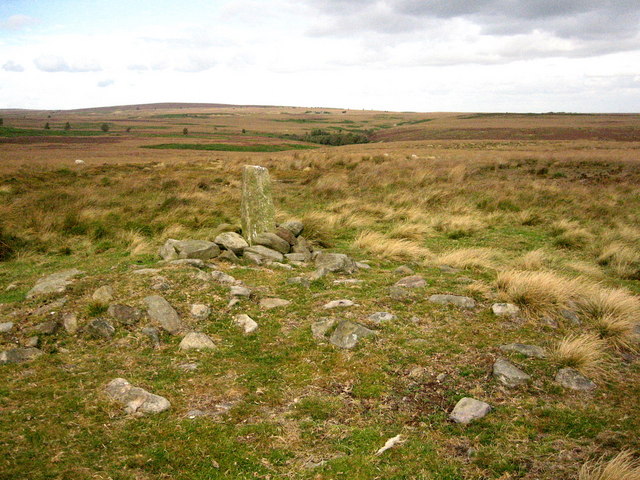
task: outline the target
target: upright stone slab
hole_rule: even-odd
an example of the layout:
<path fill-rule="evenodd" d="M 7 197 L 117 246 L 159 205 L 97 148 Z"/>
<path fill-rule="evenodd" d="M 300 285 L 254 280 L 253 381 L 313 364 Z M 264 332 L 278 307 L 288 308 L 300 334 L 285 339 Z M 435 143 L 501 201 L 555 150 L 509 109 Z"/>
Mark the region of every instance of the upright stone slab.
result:
<path fill-rule="evenodd" d="M 267 232 L 272 232 L 276 229 L 275 216 L 275 210 L 272 199 L 271 183 L 268 171 L 265 167 L 245 165 L 243 171 L 242 197 L 241 204 L 241 219 L 243 236 L 248 241 L 249 245 L 253 245 L 253 239 L 256 235 Z"/>

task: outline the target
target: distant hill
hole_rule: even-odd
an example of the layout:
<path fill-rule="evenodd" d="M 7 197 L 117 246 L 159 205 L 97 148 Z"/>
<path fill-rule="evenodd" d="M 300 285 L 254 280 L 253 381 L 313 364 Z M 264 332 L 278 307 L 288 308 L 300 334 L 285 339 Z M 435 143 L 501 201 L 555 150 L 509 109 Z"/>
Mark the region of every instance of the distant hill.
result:
<path fill-rule="evenodd" d="M 71 113 L 108 113 L 116 111 L 128 110 L 145 111 L 167 109 L 182 109 L 205 108 L 273 108 L 273 106 L 263 105 L 241 105 L 214 103 L 190 103 L 166 102 L 162 103 L 140 104 L 97 107 L 74 109 L 2 109 L 1 111 L 9 112 L 16 111 L 49 111 L 54 112 L 63 111 Z"/>

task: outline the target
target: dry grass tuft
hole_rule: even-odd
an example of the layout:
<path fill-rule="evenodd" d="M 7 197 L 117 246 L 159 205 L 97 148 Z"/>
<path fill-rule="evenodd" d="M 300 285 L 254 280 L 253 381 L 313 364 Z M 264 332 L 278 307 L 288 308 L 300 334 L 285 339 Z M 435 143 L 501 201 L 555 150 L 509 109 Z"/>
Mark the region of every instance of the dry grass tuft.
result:
<path fill-rule="evenodd" d="M 433 221 L 433 228 L 437 231 L 445 233 L 449 238 L 454 239 L 470 236 L 482 229 L 486 227 L 486 224 L 476 217 L 469 215 L 462 215 L 458 216 L 444 216 Z"/>
<path fill-rule="evenodd" d="M 477 270 L 494 268 L 494 258 L 497 254 L 494 250 L 487 248 L 468 248 L 448 251 L 438 256 L 435 260 L 439 265 L 448 265 L 455 268 Z"/>
<path fill-rule="evenodd" d="M 395 226 L 389 231 L 388 235 L 393 238 L 402 238 L 412 240 L 422 240 L 429 229 L 426 225 L 422 224 L 409 223 L 405 222 L 406 223 L 401 223 Z"/>
<path fill-rule="evenodd" d="M 583 465 L 579 472 L 578 480 L 640 480 L 640 461 L 634 459 L 630 451 L 623 451 L 607 462 L 602 458 L 595 462 L 588 462 Z"/>
<path fill-rule="evenodd" d="M 560 340 L 552 352 L 552 359 L 562 367 L 570 367 L 580 371 L 585 374 L 592 375 L 602 374 L 607 364 L 606 347 L 606 342 L 595 334 L 586 333 L 584 334 L 572 334 Z"/>
<path fill-rule="evenodd" d="M 527 252 L 523 257 L 516 262 L 516 267 L 522 270 L 535 271 L 543 269 L 547 260 L 546 252 L 542 249 L 538 249 L 531 251 Z"/>
<path fill-rule="evenodd" d="M 620 242 L 613 242 L 602 248 L 601 252 L 598 258 L 598 264 L 610 266 L 617 276 L 627 279 L 640 279 L 640 252 L 633 248 Z"/>
<path fill-rule="evenodd" d="M 597 285 L 593 285 L 588 288 L 584 295 L 579 301 L 580 309 L 587 315 L 597 320 L 606 316 L 611 316 L 623 318 L 637 318 L 640 313 L 640 300 L 624 289 L 603 289 Z"/>
<path fill-rule="evenodd" d="M 416 242 L 404 239 L 393 239 L 374 231 L 362 231 L 353 242 L 353 247 L 362 249 L 381 258 L 389 260 L 417 260 L 432 256 L 431 251 Z"/>
<path fill-rule="evenodd" d="M 448 173 L 448 178 L 449 182 L 456 184 L 462 183 L 465 179 L 467 175 L 467 170 L 466 165 L 460 164 L 450 169 Z"/>
<path fill-rule="evenodd" d="M 315 192 L 326 195 L 330 194 L 345 193 L 349 188 L 347 175 L 335 174 L 329 174 L 321 177 L 317 180 L 313 188 Z"/>
<path fill-rule="evenodd" d="M 637 351 L 638 347 L 638 336 L 635 332 L 636 322 L 628 317 L 622 317 L 609 314 L 601 317 L 596 320 L 596 326 L 601 337 L 612 343 L 615 348 L 622 350 Z"/>

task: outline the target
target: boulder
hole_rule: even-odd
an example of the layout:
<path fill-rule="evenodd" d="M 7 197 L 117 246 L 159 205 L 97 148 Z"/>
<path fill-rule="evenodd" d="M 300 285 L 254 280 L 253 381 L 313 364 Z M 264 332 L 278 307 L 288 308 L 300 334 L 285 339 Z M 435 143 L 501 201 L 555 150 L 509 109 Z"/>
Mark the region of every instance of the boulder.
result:
<path fill-rule="evenodd" d="M 243 259 L 247 261 L 249 263 L 257 265 L 261 265 L 265 262 L 266 258 L 256 253 L 249 252 L 245 251 L 243 255 Z"/>
<path fill-rule="evenodd" d="M 15 348 L 0 352 L 0 364 L 24 363 L 31 361 L 45 353 L 36 348 Z"/>
<path fill-rule="evenodd" d="M 210 275 L 213 280 L 219 283 L 227 285 L 232 285 L 237 283 L 237 280 L 233 277 L 221 271 L 211 271 Z"/>
<path fill-rule="evenodd" d="M 544 358 L 546 357 L 546 353 L 544 349 L 538 346 L 533 345 L 529 345 L 517 343 L 510 344 L 506 344 L 499 347 L 502 351 L 509 352 L 515 352 L 527 356 L 527 357 Z"/>
<path fill-rule="evenodd" d="M 207 335 L 203 333 L 199 332 L 189 332 L 181 341 L 178 347 L 182 350 L 199 350 L 212 349 L 216 348 L 216 346 L 212 339 Z"/>
<path fill-rule="evenodd" d="M 508 316 L 513 317 L 519 315 L 521 309 L 517 306 L 513 304 L 507 303 L 496 303 L 492 305 L 492 312 L 497 316 Z"/>
<path fill-rule="evenodd" d="M 94 291 L 92 298 L 93 301 L 101 304 L 106 305 L 112 300 L 114 292 L 112 286 L 103 286 Z"/>
<path fill-rule="evenodd" d="M 49 320 L 51 321 L 46 321 L 38 324 L 26 330 L 28 333 L 32 334 L 51 335 L 55 334 L 59 327 L 59 324 L 57 320 Z"/>
<path fill-rule="evenodd" d="M 254 332 L 258 328 L 258 324 L 248 315 L 244 314 L 238 314 L 233 319 L 234 323 L 239 327 L 243 329 L 244 333 L 247 334 Z"/>
<path fill-rule="evenodd" d="M 291 231 L 285 228 L 279 227 L 274 232 L 276 235 L 284 240 L 291 246 L 295 245 L 297 242 L 297 240 L 295 236 Z"/>
<path fill-rule="evenodd" d="M 215 237 L 215 243 L 226 250 L 230 251 L 237 255 L 242 253 L 245 248 L 249 246 L 247 242 L 242 236 L 237 233 L 233 232 L 224 232 Z"/>
<path fill-rule="evenodd" d="M 269 248 L 262 245 L 257 245 L 246 248 L 244 252 L 244 256 L 247 257 L 247 253 L 254 254 L 260 256 L 264 260 L 281 262 L 285 260 L 283 254 L 275 250 Z"/>
<path fill-rule="evenodd" d="M 475 300 L 469 297 L 453 295 L 432 295 L 428 298 L 430 302 L 443 305 L 451 304 L 461 308 L 465 308 L 469 309 L 474 308 L 476 304 Z"/>
<path fill-rule="evenodd" d="M 487 403 L 468 397 L 464 397 L 455 406 L 449 417 L 457 423 L 467 424 L 474 420 L 482 418 L 488 414 L 491 410 L 491 406 Z"/>
<path fill-rule="evenodd" d="M 495 361 L 493 368 L 493 375 L 499 382 L 508 387 L 514 387 L 528 383 L 531 379 L 530 376 L 507 360 L 500 358 Z"/>
<path fill-rule="evenodd" d="M 85 329 L 88 335 L 94 338 L 99 339 L 111 339 L 115 332 L 115 328 L 108 322 L 104 320 L 100 319 L 94 319 L 86 325 Z"/>
<path fill-rule="evenodd" d="M 289 253 L 291 254 L 286 254 L 285 257 L 288 261 L 304 263 L 309 262 L 311 259 L 311 254 L 297 253 Z"/>
<path fill-rule="evenodd" d="M 559 370 L 555 377 L 555 381 L 566 388 L 578 391 L 591 391 L 597 388 L 597 386 L 593 381 L 586 377 L 576 370 L 572 368 L 564 368 Z"/>
<path fill-rule="evenodd" d="M 160 324 L 160 326 L 168 332 L 172 334 L 178 333 L 182 325 L 179 317 L 175 309 L 161 296 L 154 295 L 145 298 L 145 301 L 148 307 L 147 313 L 152 320 Z"/>
<path fill-rule="evenodd" d="M 395 317 L 397 316 L 387 312 L 377 312 L 370 315 L 369 315 L 368 319 L 373 322 L 378 324 L 394 320 L 398 317 Z"/>
<path fill-rule="evenodd" d="M 297 238 L 297 242 L 292 248 L 292 253 L 302 253 L 309 256 L 313 253 L 313 248 L 310 242 L 301 236 Z"/>
<path fill-rule="evenodd" d="M 240 263 L 240 259 L 238 257 L 233 251 L 229 250 L 224 250 L 217 258 L 217 260 L 224 261 L 231 263 L 237 264 Z"/>
<path fill-rule="evenodd" d="M 168 239 L 158 253 L 164 260 L 169 261 L 180 259 L 192 259 L 207 260 L 216 257 L 220 254 L 220 249 L 216 243 L 203 240 L 182 240 Z"/>
<path fill-rule="evenodd" d="M 337 326 L 329 338 L 329 342 L 338 347 L 346 349 L 350 349 L 356 346 L 356 345 L 361 338 L 366 338 L 375 336 L 375 332 L 359 324 L 346 320 L 342 320 Z"/>
<path fill-rule="evenodd" d="M 286 279 L 288 284 L 296 285 L 300 285 L 304 287 L 310 287 L 311 282 L 310 280 L 303 277 L 294 277 Z"/>
<path fill-rule="evenodd" d="M 75 335 L 79 329 L 77 317 L 75 313 L 68 313 L 63 316 L 62 320 L 63 326 L 66 331 L 69 335 Z"/>
<path fill-rule="evenodd" d="M 315 259 L 315 264 L 317 268 L 324 268 L 330 272 L 339 273 L 350 274 L 354 273 L 357 269 L 355 262 L 351 258 L 344 254 L 334 253 L 330 253 L 320 252 Z"/>
<path fill-rule="evenodd" d="M 412 296 L 411 292 L 407 288 L 395 285 L 389 288 L 389 295 L 392 299 L 397 300 L 404 300 Z"/>
<path fill-rule="evenodd" d="M 416 275 L 412 275 L 403 278 L 397 281 L 394 286 L 405 288 L 421 288 L 426 286 L 427 284 L 426 280 L 422 276 Z"/>
<path fill-rule="evenodd" d="M 317 339 L 324 339 L 329 330 L 337 323 L 337 320 L 330 318 L 321 318 L 312 324 L 311 327 L 313 337 Z"/>
<path fill-rule="evenodd" d="M 243 169 L 242 184 L 241 211 L 241 219 L 243 236 L 249 245 L 253 245 L 253 240 L 255 236 L 262 233 L 274 231 L 276 227 L 275 218 L 275 209 L 273 204 L 271 182 L 269 174 L 266 168 L 259 166 L 245 165 Z"/>
<path fill-rule="evenodd" d="M 298 221 L 289 221 L 281 224 L 279 226 L 289 231 L 296 237 L 300 236 L 304 228 L 304 226 L 302 222 Z"/>
<path fill-rule="evenodd" d="M 159 413 L 170 408 L 170 402 L 164 397 L 152 394 L 141 388 L 132 386 L 128 381 L 122 378 L 117 378 L 108 383 L 105 390 L 108 397 L 113 400 L 125 406 L 125 412 L 130 414 L 138 412 L 145 413 Z"/>
<path fill-rule="evenodd" d="M 124 325 L 132 325 L 138 322 L 143 316 L 143 312 L 135 308 L 126 305 L 116 304 L 111 304 L 108 308 L 107 313 L 113 318 L 117 320 Z"/>
<path fill-rule="evenodd" d="M 248 288 L 243 286 L 235 285 L 230 288 L 230 295 L 234 297 L 250 297 L 252 291 Z"/>
<path fill-rule="evenodd" d="M 57 294 L 64 293 L 68 285 L 72 283 L 73 278 L 83 273 L 82 271 L 75 269 L 71 269 L 49 275 L 39 279 L 31 290 L 27 293 L 26 298 L 32 298 L 40 295 Z"/>
<path fill-rule="evenodd" d="M 193 304 L 190 311 L 191 315 L 195 318 L 201 320 L 207 319 L 211 313 L 211 308 L 204 304 Z"/>

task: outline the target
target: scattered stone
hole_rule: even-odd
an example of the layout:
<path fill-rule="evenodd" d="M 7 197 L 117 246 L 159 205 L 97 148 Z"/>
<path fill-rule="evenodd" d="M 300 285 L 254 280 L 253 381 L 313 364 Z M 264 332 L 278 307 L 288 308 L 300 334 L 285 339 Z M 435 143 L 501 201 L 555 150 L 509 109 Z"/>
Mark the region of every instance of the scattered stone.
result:
<path fill-rule="evenodd" d="M 329 338 L 330 343 L 338 347 L 348 349 L 355 347 L 355 346 L 361 338 L 371 337 L 375 336 L 375 332 L 359 324 L 347 320 L 343 320 L 338 325 Z"/>
<path fill-rule="evenodd" d="M 180 259 L 196 259 L 205 260 L 216 257 L 220 254 L 220 249 L 216 243 L 203 240 L 182 240 L 168 239 L 160 249 L 159 254 L 164 260 L 169 261 Z"/>
<path fill-rule="evenodd" d="M 234 317 L 233 320 L 235 324 L 243 329 L 245 334 L 253 333 L 258 328 L 258 324 L 249 316 L 245 314 L 239 314 Z"/>
<path fill-rule="evenodd" d="M 159 413 L 170 408 L 170 402 L 164 397 L 152 394 L 141 388 L 132 386 L 128 381 L 122 378 L 117 378 L 108 383 L 105 390 L 109 398 L 116 401 L 125 406 L 125 413 L 132 414 L 137 412 L 146 413 Z"/>
<path fill-rule="evenodd" d="M 196 363 L 192 363 L 194 362 L 190 363 L 187 363 L 179 364 L 178 367 L 179 368 L 185 371 L 194 371 L 198 369 L 199 365 Z"/>
<path fill-rule="evenodd" d="M 293 270 L 293 268 L 291 265 L 285 264 L 278 262 L 273 262 L 269 265 L 272 267 L 275 267 L 287 270 Z"/>
<path fill-rule="evenodd" d="M 304 263 L 308 262 L 311 258 L 311 254 L 297 253 L 290 253 L 285 255 L 285 258 L 290 261 Z"/>
<path fill-rule="evenodd" d="M 464 397 L 455 406 L 449 417 L 457 423 L 467 424 L 474 420 L 482 418 L 488 414 L 491 410 L 491 406 L 487 403 L 468 397 Z"/>
<path fill-rule="evenodd" d="M 222 247 L 226 250 L 231 252 L 236 255 L 242 254 L 243 250 L 249 246 L 247 242 L 242 236 L 237 233 L 233 232 L 224 232 L 215 237 L 215 243 Z"/>
<path fill-rule="evenodd" d="M 200 259 L 195 259 L 190 258 L 186 259 L 181 259 L 168 261 L 170 265 L 185 266 L 189 266 L 197 268 L 203 268 L 205 267 L 205 263 L 204 261 Z"/>
<path fill-rule="evenodd" d="M 147 311 L 150 318 L 154 321 L 160 324 L 163 329 L 172 334 L 178 333 L 181 328 L 181 321 L 175 309 L 161 296 L 154 295 L 145 298 L 145 301 L 148 307 Z"/>
<path fill-rule="evenodd" d="M 143 315 L 142 311 L 132 307 L 125 305 L 115 304 L 111 304 L 107 311 L 110 316 L 117 320 L 124 325 L 132 325 L 136 323 L 141 319 Z"/>
<path fill-rule="evenodd" d="M 208 416 L 208 415 L 205 411 L 194 409 L 196 410 L 191 410 L 184 416 L 189 419 L 193 419 L 201 417 Z"/>
<path fill-rule="evenodd" d="M 248 262 L 257 265 L 261 265 L 264 263 L 265 259 L 264 257 L 256 253 L 244 251 L 243 258 L 244 259 Z"/>
<path fill-rule="evenodd" d="M 555 381 L 565 388 L 580 391 L 591 391 L 597 388 L 597 386 L 593 381 L 586 377 L 576 370 L 572 368 L 564 368 L 559 370 L 555 377 Z"/>
<path fill-rule="evenodd" d="M 329 270 L 323 267 L 320 267 L 309 275 L 308 277 L 310 282 L 318 281 L 319 280 L 325 277 L 329 272 Z"/>
<path fill-rule="evenodd" d="M 133 274 L 148 275 L 154 275 L 160 273 L 161 271 L 160 269 L 152 268 L 142 268 L 144 269 L 140 269 L 134 270 L 132 272 Z"/>
<path fill-rule="evenodd" d="M 72 313 L 66 313 L 62 318 L 62 323 L 65 330 L 69 335 L 75 335 L 78 330 L 78 322 L 76 314 Z"/>
<path fill-rule="evenodd" d="M 31 290 L 27 293 L 26 298 L 32 298 L 39 295 L 56 294 L 64 293 L 68 285 L 72 283 L 73 278 L 83 273 L 82 271 L 75 269 L 71 269 L 52 274 L 39 279 Z"/>
<path fill-rule="evenodd" d="M 38 336 L 31 336 L 26 339 L 24 343 L 24 346 L 28 348 L 33 348 L 38 347 L 40 341 Z"/>
<path fill-rule="evenodd" d="M 95 291 L 92 296 L 93 301 L 101 304 L 106 305 L 112 300 L 113 296 L 113 288 L 110 286 L 102 286 Z"/>
<path fill-rule="evenodd" d="M 559 327 L 558 322 L 554 319 L 546 315 L 544 315 L 540 320 L 542 324 L 554 329 L 556 329 Z"/>
<path fill-rule="evenodd" d="M 141 330 L 142 333 L 148 337 L 152 344 L 153 348 L 158 348 L 160 345 L 160 340 L 159 333 L 158 329 L 157 329 L 153 327 L 146 327 Z"/>
<path fill-rule="evenodd" d="M 297 240 L 295 236 L 291 231 L 287 229 L 282 227 L 277 227 L 274 233 L 285 241 L 290 245 L 290 247 L 296 244 Z"/>
<path fill-rule="evenodd" d="M 283 254 L 275 250 L 266 247 L 262 245 L 255 245 L 245 249 L 244 254 L 245 258 L 247 255 L 247 253 L 259 255 L 261 257 L 269 261 L 274 261 L 281 262 L 285 260 Z"/>
<path fill-rule="evenodd" d="M 29 362 L 42 355 L 45 353 L 36 348 L 16 348 L 0 352 L 0 364 L 8 364 Z"/>
<path fill-rule="evenodd" d="M 393 286 L 389 288 L 389 294 L 392 299 L 398 300 L 402 300 L 407 298 L 411 296 L 411 293 L 407 288 L 398 286 Z"/>
<path fill-rule="evenodd" d="M 253 245 L 253 240 L 255 236 L 262 233 L 274 231 L 276 227 L 275 218 L 275 210 L 272 199 L 272 193 L 271 182 L 268 170 L 260 166 L 245 165 L 243 169 L 242 186 L 241 211 L 241 219 L 243 236 L 249 245 Z"/>
<path fill-rule="evenodd" d="M 221 271 L 212 271 L 210 274 L 211 278 L 215 281 L 222 284 L 236 284 L 237 280 L 233 277 Z"/>
<path fill-rule="evenodd" d="M 386 312 L 377 312 L 372 314 L 367 318 L 371 321 L 377 324 L 394 320 L 397 318 L 396 315 Z"/>
<path fill-rule="evenodd" d="M 410 267 L 406 265 L 402 265 L 395 269 L 393 273 L 397 274 L 410 276 L 415 274 L 414 270 L 410 268 Z"/>
<path fill-rule="evenodd" d="M 354 273 L 357 269 L 355 262 L 351 258 L 344 254 L 336 253 L 328 253 L 320 252 L 315 259 L 315 264 L 318 269 L 323 268 L 330 272 L 339 273 L 350 274 Z"/>
<path fill-rule="evenodd" d="M 195 318 L 201 320 L 207 319 L 211 313 L 211 308 L 204 304 L 193 304 L 190 311 L 191 315 Z"/>
<path fill-rule="evenodd" d="M 294 284 L 301 285 L 308 288 L 310 285 L 311 281 L 303 277 L 294 277 L 287 279 L 287 283 L 290 284 Z"/>
<path fill-rule="evenodd" d="M 240 298 L 238 297 L 232 297 L 228 303 L 227 305 L 227 309 L 231 309 L 232 308 L 236 305 L 240 303 Z"/>
<path fill-rule="evenodd" d="M 288 230 L 296 237 L 299 237 L 302 232 L 304 228 L 304 226 L 302 222 L 298 221 L 290 221 L 280 224 L 279 226 Z"/>
<path fill-rule="evenodd" d="M 371 267 L 368 263 L 362 262 L 355 262 L 355 265 L 358 269 L 367 270 L 371 269 Z"/>
<path fill-rule="evenodd" d="M 322 306 L 324 309 L 343 308 L 354 306 L 356 305 L 353 301 L 346 299 L 341 299 L 337 300 L 331 301 Z"/>
<path fill-rule="evenodd" d="M 517 306 L 513 304 L 507 303 L 495 303 L 491 306 L 494 315 L 499 316 L 512 316 L 511 317 L 519 315 L 521 309 Z"/>
<path fill-rule="evenodd" d="M 55 334 L 58 329 L 59 325 L 58 321 L 54 320 L 43 322 L 28 329 L 27 331 L 32 334 L 52 335 Z"/>
<path fill-rule="evenodd" d="M 240 260 L 234 252 L 230 250 L 224 250 L 217 258 L 217 259 L 222 261 L 226 261 L 230 263 L 239 264 Z"/>
<path fill-rule="evenodd" d="M 421 276 L 417 275 L 408 276 L 403 278 L 396 282 L 394 286 L 406 288 L 421 288 L 426 286 L 427 284 L 426 280 Z"/>
<path fill-rule="evenodd" d="M 503 345 L 499 347 L 502 351 L 509 352 L 514 352 L 519 353 L 528 357 L 542 358 L 546 358 L 546 353 L 544 349 L 538 346 L 522 344 L 518 343 L 509 344 Z"/>
<path fill-rule="evenodd" d="M 515 387 L 526 383 L 532 380 L 530 376 L 507 360 L 498 357 L 493 366 L 493 375 L 499 382 L 508 387 Z"/>
<path fill-rule="evenodd" d="M 453 295 L 432 295 L 428 298 L 430 302 L 443 305 L 450 304 L 463 308 L 474 308 L 476 304 L 475 300 L 469 297 Z"/>
<path fill-rule="evenodd" d="M 152 278 L 153 282 L 154 282 L 151 288 L 155 290 L 164 291 L 168 290 L 172 287 L 168 281 L 165 277 L 159 276 L 157 276 Z"/>
<path fill-rule="evenodd" d="M 455 268 L 448 265 L 439 265 L 438 268 L 441 272 L 452 274 L 457 273 L 461 270 Z"/>
<path fill-rule="evenodd" d="M 443 372 L 437 375 L 436 380 L 438 383 L 442 383 L 447 380 L 448 376 L 447 374 Z"/>
<path fill-rule="evenodd" d="M 240 286 L 237 285 L 230 288 L 230 292 L 231 296 L 236 297 L 250 297 L 251 293 L 251 291 L 248 287 Z"/>
<path fill-rule="evenodd" d="M 581 321 L 577 313 L 571 310 L 565 309 L 561 309 L 559 312 L 562 317 L 570 322 L 574 325 L 580 325 Z"/>
<path fill-rule="evenodd" d="M 183 338 L 178 347 L 182 350 L 199 350 L 212 349 L 216 348 L 216 346 L 212 339 L 207 335 L 203 333 L 197 332 L 190 332 Z"/>
<path fill-rule="evenodd" d="M 270 309 L 286 306 L 290 304 L 291 302 L 287 300 L 278 298 L 265 298 L 261 299 L 259 303 L 262 308 L 266 309 Z"/>
<path fill-rule="evenodd" d="M 11 331 L 14 325 L 14 323 L 12 322 L 2 322 L 4 323 L 0 323 L 0 333 L 7 333 Z"/>
<path fill-rule="evenodd" d="M 51 315 L 55 314 L 57 309 L 61 308 L 67 303 L 68 299 L 67 297 L 63 297 L 40 307 L 33 311 L 33 314 L 37 316 L 50 314 Z"/>
<path fill-rule="evenodd" d="M 312 324 L 311 327 L 313 337 L 317 339 L 324 339 L 329 330 L 336 324 L 337 320 L 330 318 L 321 318 Z"/>
<path fill-rule="evenodd" d="M 92 337 L 98 339 L 111 339 L 115 332 L 115 328 L 108 322 L 104 320 L 100 319 L 95 319 L 87 324 L 86 329 L 87 334 Z"/>
<path fill-rule="evenodd" d="M 359 279 L 337 279 L 333 281 L 334 286 L 335 285 L 358 285 L 363 283 L 363 281 Z"/>

